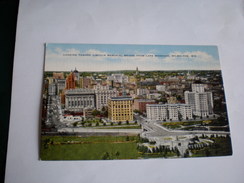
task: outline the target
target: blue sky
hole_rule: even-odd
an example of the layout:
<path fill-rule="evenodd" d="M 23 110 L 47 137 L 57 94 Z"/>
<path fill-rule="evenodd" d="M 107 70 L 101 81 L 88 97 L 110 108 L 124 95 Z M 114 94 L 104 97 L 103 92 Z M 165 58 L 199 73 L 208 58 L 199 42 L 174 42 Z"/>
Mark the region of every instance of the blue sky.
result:
<path fill-rule="evenodd" d="M 137 67 L 141 70 L 220 70 L 218 51 L 216 46 L 190 46 L 156 45 L 132 45 L 86 44 L 46 44 L 45 67 L 45 71 L 68 71 L 76 69 L 79 71 L 99 71 L 122 70 L 133 70 Z M 129 57 L 125 55 L 133 55 Z M 161 58 L 157 56 L 161 54 Z M 94 54 L 100 56 L 93 56 Z"/>

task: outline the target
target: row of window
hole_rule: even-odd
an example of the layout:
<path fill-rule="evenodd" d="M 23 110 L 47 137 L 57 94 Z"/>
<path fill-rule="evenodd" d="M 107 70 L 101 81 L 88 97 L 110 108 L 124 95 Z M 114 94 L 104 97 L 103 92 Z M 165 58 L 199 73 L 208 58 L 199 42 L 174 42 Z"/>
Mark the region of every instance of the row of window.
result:
<path fill-rule="evenodd" d="M 87 101 L 68 101 L 68 105 L 69 107 L 73 107 L 88 106 L 92 106 L 93 105 L 93 101 L 91 100 Z"/>

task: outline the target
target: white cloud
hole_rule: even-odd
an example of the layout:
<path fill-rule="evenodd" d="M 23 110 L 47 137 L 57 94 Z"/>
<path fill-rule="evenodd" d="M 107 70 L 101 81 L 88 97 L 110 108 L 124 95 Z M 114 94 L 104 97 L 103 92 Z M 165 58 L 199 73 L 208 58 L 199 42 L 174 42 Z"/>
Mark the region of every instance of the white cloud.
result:
<path fill-rule="evenodd" d="M 99 51 L 100 50 L 91 49 L 89 51 L 88 49 L 85 53 L 84 51 L 84 54 L 99 54 L 106 55 L 110 53 Z"/>

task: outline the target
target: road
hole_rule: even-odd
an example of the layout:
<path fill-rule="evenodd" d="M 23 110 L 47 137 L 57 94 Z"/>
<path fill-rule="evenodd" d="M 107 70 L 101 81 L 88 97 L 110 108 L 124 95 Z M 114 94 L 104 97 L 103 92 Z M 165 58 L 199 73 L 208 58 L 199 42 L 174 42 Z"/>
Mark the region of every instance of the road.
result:
<path fill-rule="evenodd" d="M 139 129 L 104 129 L 88 128 L 60 128 L 59 127 L 58 132 L 75 132 L 73 133 L 77 132 L 94 133 L 125 133 L 138 134 L 143 130 Z"/>
<path fill-rule="evenodd" d="M 175 130 L 171 130 L 164 127 L 159 123 L 155 121 L 147 121 L 147 119 L 139 115 L 135 115 L 135 118 L 145 131 L 143 133 L 144 136 L 147 137 L 154 137 L 171 136 L 185 135 L 196 134 L 212 134 L 225 135 L 230 134 L 229 132 L 217 131 L 193 131 Z"/>
<path fill-rule="evenodd" d="M 60 101 L 58 96 L 49 96 L 48 101 L 48 109 L 47 114 L 48 112 L 47 119 L 47 125 L 55 126 L 55 128 L 62 128 L 66 126 L 66 125 L 60 122 L 60 117 L 62 114 Z"/>

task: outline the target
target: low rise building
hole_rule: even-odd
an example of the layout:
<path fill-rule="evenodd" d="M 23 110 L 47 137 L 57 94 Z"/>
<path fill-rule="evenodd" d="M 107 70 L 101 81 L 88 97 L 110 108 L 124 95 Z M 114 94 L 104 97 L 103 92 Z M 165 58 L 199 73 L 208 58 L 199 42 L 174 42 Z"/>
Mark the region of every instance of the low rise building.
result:
<path fill-rule="evenodd" d="M 134 102 L 134 110 L 137 110 L 143 113 L 144 112 L 146 112 L 146 105 L 149 104 L 155 104 L 155 100 L 141 99 L 135 99 Z"/>
<path fill-rule="evenodd" d="M 156 90 L 159 91 L 165 91 L 166 90 L 166 86 L 164 85 L 156 85 Z"/>
<path fill-rule="evenodd" d="M 95 95 L 95 91 L 90 89 L 72 89 L 70 90 L 66 90 L 65 93 L 65 108 L 70 111 L 83 111 L 83 109 L 88 108 L 95 108 L 96 106 Z"/>
<path fill-rule="evenodd" d="M 192 109 L 190 105 L 184 104 L 147 104 L 146 108 L 147 114 L 147 118 L 150 120 L 161 120 L 159 121 L 166 120 L 179 120 L 186 119 L 184 120 L 192 119 Z"/>
<path fill-rule="evenodd" d="M 138 87 L 137 92 L 136 94 L 142 96 L 142 95 L 146 95 L 150 93 L 148 89 L 140 88 L 139 89 Z"/>
<path fill-rule="evenodd" d="M 148 94 L 147 95 L 147 99 L 160 99 L 162 95 L 163 94 L 157 93 L 150 93 Z"/>
<path fill-rule="evenodd" d="M 110 81 L 121 83 L 127 83 L 128 81 L 128 76 L 127 76 L 123 74 L 112 74 L 112 75 L 107 77 L 107 80 Z"/>

